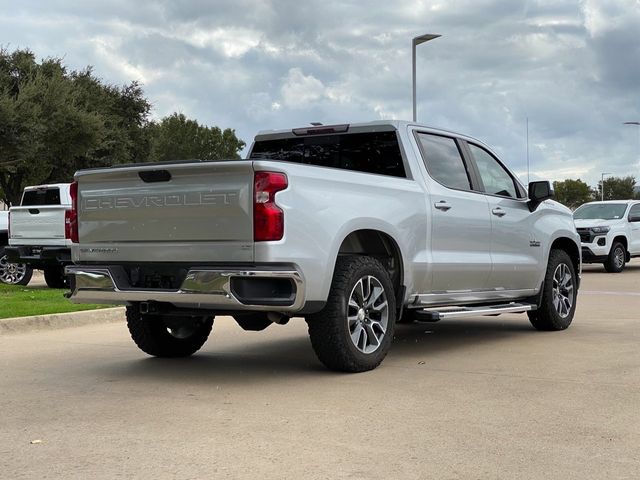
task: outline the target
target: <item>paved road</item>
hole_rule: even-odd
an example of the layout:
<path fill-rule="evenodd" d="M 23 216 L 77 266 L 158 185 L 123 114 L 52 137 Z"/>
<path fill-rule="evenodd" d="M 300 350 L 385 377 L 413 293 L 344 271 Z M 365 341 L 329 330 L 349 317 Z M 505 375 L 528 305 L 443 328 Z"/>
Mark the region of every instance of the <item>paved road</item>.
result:
<path fill-rule="evenodd" d="M 313 355 L 303 322 L 294 320 L 286 327 L 274 326 L 261 333 L 244 332 L 224 317 L 214 325 L 214 335 L 201 353 L 189 359 L 163 360 L 146 357 L 131 344 L 124 325 L 112 324 L 0 337 L 0 477 L 15 480 L 23 478 L 129 479 L 133 478 L 362 479 L 484 478 L 599 479 L 640 479 L 640 261 L 620 275 L 603 274 L 600 267 L 586 267 L 575 325 L 565 332 L 543 333 L 533 331 L 523 315 L 515 315 L 400 327 L 391 353 L 379 369 L 365 374 L 345 375 L 326 372 Z"/>

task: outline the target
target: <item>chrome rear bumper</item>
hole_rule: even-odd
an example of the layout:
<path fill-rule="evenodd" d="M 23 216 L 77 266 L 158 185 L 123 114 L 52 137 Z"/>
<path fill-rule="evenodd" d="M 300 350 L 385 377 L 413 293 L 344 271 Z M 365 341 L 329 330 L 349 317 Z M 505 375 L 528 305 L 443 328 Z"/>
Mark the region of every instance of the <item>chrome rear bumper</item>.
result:
<path fill-rule="evenodd" d="M 163 302 L 170 303 L 178 307 L 229 310 L 296 312 L 302 309 L 304 302 L 304 283 L 301 273 L 294 269 L 274 270 L 248 269 L 220 269 L 204 267 L 195 267 L 189 270 L 179 290 L 142 289 L 130 286 L 128 279 L 119 266 L 66 266 L 65 273 L 73 277 L 70 299 L 73 303 L 126 304 L 133 302 Z M 291 293 L 287 298 L 272 299 L 266 298 L 243 298 L 232 287 L 233 279 L 260 279 L 291 282 Z"/>

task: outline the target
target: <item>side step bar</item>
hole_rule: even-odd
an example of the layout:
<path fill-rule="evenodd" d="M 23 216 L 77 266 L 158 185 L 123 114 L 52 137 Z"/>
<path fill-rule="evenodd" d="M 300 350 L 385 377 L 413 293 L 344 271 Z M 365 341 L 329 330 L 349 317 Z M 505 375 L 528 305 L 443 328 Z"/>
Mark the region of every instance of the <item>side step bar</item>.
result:
<path fill-rule="evenodd" d="M 436 322 L 443 319 L 498 315 L 505 313 L 523 313 L 528 311 L 537 310 L 536 304 L 518 303 L 511 302 L 506 304 L 465 307 L 441 307 L 420 309 L 415 311 L 414 314 L 417 321 L 428 322 Z"/>

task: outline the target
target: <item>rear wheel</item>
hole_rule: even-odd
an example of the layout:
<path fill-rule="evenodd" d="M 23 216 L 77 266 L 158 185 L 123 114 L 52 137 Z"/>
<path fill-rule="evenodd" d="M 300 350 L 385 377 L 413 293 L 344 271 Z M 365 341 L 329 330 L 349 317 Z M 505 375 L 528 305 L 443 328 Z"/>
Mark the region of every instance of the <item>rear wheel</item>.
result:
<path fill-rule="evenodd" d="M 330 369 L 349 372 L 359 372 L 373 369 L 381 363 L 390 347 L 394 332 L 396 312 L 394 290 L 388 273 L 378 261 L 370 257 L 362 256 L 339 257 L 337 262 L 327 303 L 323 310 L 307 317 L 310 337 L 313 348 L 320 361 Z"/>
<path fill-rule="evenodd" d="M 33 274 L 33 270 L 29 265 L 12 263 L 8 262 L 7 256 L 4 252 L 4 248 L 0 248 L 0 282 L 12 285 L 27 285 L 31 279 Z"/>
<path fill-rule="evenodd" d="M 531 324 L 537 329 L 547 331 L 562 330 L 568 328 L 572 321 L 576 307 L 577 285 L 576 273 L 572 260 L 564 250 L 552 250 L 550 254 L 543 289 L 542 301 L 539 309 L 528 313 Z"/>
<path fill-rule="evenodd" d="M 609 255 L 607 259 L 604 263 L 605 270 L 610 273 L 620 273 L 624 269 L 626 261 L 626 250 L 623 244 L 619 242 L 614 242 L 610 251 Z"/>
<path fill-rule="evenodd" d="M 126 310 L 127 325 L 132 338 L 138 347 L 147 354 L 159 357 L 183 357 L 190 356 L 201 348 L 207 340 L 212 329 L 214 317 L 166 316 L 139 313 L 137 306 L 128 306 Z"/>
<path fill-rule="evenodd" d="M 44 276 L 45 281 L 48 287 L 58 289 L 67 288 L 69 285 L 67 277 L 64 274 L 64 266 L 55 266 L 53 267 L 48 267 L 43 270 Z"/>

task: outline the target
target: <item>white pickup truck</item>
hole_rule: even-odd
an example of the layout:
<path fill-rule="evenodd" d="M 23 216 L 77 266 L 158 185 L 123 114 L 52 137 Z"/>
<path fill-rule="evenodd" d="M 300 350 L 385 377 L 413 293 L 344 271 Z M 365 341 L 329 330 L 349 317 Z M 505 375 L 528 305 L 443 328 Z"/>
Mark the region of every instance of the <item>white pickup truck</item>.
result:
<path fill-rule="evenodd" d="M 608 273 L 618 273 L 624 270 L 625 265 L 631 258 L 640 256 L 640 201 L 630 200 L 617 200 L 611 201 L 590 202 L 582 205 L 574 213 L 574 220 L 581 239 L 583 263 L 602 263 Z"/>
<path fill-rule="evenodd" d="M 25 264 L 9 263 L 5 249 L 8 244 L 8 223 L 9 211 L 2 210 L 0 213 L 0 282 L 5 284 L 20 285 L 27 285 L 31 279 L 33 272 L 32 268 Z"/>
<path fill-rule="evenodd" d="M 527 312 L 532 325 L 539 330 L 565 330 L 575 313 L 580 270 L 580 241 L 569 209 L 551 200 L 550 182 L 531 182 L 528 192 L 488 147 L 474 138 L 413 123 L 389 121 L 346 125 L 320 126 L 259 133 L 246 160 L 196 161 L 133 165 L 77 172 L 71 191 L 77 242 L 71 247 L 74 266 L 66 267 L 71 279 L 70 300 L 80 303 L 118 303 L 127 305 L 127 323 L 134 342 L 148 354 L 167 357 L 192 355 L 209 337 L 215 315 L 232 315 L 244 329 L 258 330 L 298 315 L 306 318 L 313 348 L 321 361 L 331 369 L 354 372 L 375 368 L 388 353 L 397 320 L 436 321 L 440 319 Z"/>
<path fill-rule="evenodd" d="M 12 206 L 9 211 L 10 232 L 9 247 L 4 248 L 10 262 L 28 264 L 31 268 L 43 270 L 46 283 L 51 288 L 63 288 L 68 285 L 64 272 L 64 267 L 71 263 L 70 249 L 72 242 L 70 224 L 71 206 L 70 183 L 30 186 L 25 188 L 19 206 Z"/>

